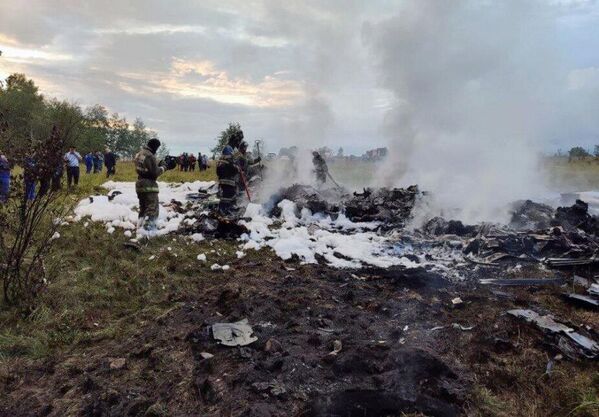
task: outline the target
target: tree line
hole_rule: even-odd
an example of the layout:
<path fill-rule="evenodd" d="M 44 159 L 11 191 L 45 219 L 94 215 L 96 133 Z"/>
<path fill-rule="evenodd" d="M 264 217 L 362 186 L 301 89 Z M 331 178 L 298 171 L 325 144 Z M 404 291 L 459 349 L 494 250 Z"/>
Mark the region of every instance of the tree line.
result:
<path fill-rule="evenodd" d="M 58 129 L 64 141 L 64 146 L 74 146 L 82 152 L 101 151 L 107 146 L 121 158 L 132 158 L 149 139 L 158 137 L 156 132 L 148 129 L 141 118 L 137 118 L 131 123 L 117 113 L 110 114 L 104 106 L 98 104 L 84 109 L 80 105 L 68 101 L 45 97 L 33 81 L 22 74 L 16 73 L 11 75 L 5 80 L 0 82 L 0 122 L 8 127 L 0 140 L 0 149 L 9 156 L 12 154 L 21 155 L 50 136 L 53 129 Z"/>

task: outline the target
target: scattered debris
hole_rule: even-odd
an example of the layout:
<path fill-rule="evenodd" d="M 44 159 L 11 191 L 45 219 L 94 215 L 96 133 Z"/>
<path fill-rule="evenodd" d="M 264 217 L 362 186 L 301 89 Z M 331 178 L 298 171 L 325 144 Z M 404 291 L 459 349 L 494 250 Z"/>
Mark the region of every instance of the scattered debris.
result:
<path fill-rule="evenodd" d="M 552 285 L 560 286 L 566 283 L 565 279 L 561 278 L 534 279 L 520 278 L 515 279 L 480 279 L 480 283 L 484 285 L 511 286 L 554 286 Z"/>
<path fill-rule="evenodd" d="M 119 370 L 123 369 L 126 365 L 126 359 L 124 358 L 116 358 L 111 360 L 110 359 L 109 368 L 112 370 Z"/>
<path fill-rule="evenodd" d="M 577 294 L 569 293 L 567 294 L 562 294 L 562 297 L 568 302 L 575 305 L 586 308 L 591 309 L 595 309 L 593 310 L 599 309 L 599 300 L 593 297 Z"/>
<path fill-rule="evenodd" d="M 123 245 L 125 248 L 132 249 L 136 251 L 141 252 L 141 247 L 138 243 L 129 241 L 128 242 L 124 242 Z"/>
<path fill-rule="evenodd" d="M 452 323 L 452 327 L 459 330 L 464 331 L 469 331 L 473 330 L 476 326 L 464 326 L 460 324 L 456 323 Z"/>
<path fill-rule="evenodd" d="M 454 306 L 459 306 L 463 304 L 463 300 L 459 297 L 457 297 L 451 300 L 451 301 Z"/>
<path fill-rule="evenodd" d="M 221 344 L 225 346 L 246 346 L 258 340 L 258 338 L 254 336 L 252 328 L 248 324 L 247 318 L 241 321 L 233 323 L 216 323 L 211 326 L 213 337 L 216 340 Z"/>
<path fill-rule="evenodd" d="M 529 323 L 532 323 L 541 329 L 553 335 L 563 335 L 576 345 L 578 352 L 583 356 L 590 358 L 595 358 L 599 356 L 599 344 L 587 337 L 575 331 L 574 329 L 567 326 L 554 320 L 552 316 L 548 315 L 543 316 L 532 310 L 516 309 L 506 312 L 515 317 L 523 319 Z M 562 338 L 558 340 L 558 345 L 563 352 L 567 355 L 571 355 L 573 350 L 570 346 L 567 345 L 565 340 Z"/>
<path fill-rule="evenodd" d="M 537 230 L 546 229 L 550 227 L 553 219 L 554 209 L 548 205 L 536 203 L 530 200 L 528 200 L 515 202 L 512 206 L 512 215 L 509 226 L 516 230 Z"/>
<path fill-rule="evenodd" d="M 342 342 L 339 340 L 335 340 L 333 343 L 333 350 L 328 354 L 334 356 L 341 352 L 342 348 Z"/>
<path fill-rule="evenodd" d="M 587 292 L 592 295 L 599 296 L 599 284 L 593 284 L 588 288 Z"/>

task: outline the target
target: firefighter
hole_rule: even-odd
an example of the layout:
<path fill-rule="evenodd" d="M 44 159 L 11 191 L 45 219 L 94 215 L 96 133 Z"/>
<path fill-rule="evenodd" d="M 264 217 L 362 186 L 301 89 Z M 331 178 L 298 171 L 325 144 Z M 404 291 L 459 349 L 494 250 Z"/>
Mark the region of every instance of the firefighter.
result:
<path fill-rule="evenodd" d="M 219 161 L 218 161 L 216 170 L 218 178 L 220 199 L 219 206 L 219 210 L 224 214 L 230 214 L 236 202 L 237 188 L 238 168 L 233 157 L 233 148 L 227 144 L 223 150 Z"/>
<path fill-rule="evenodd" d="M 314 151 L 313 154 L 313 158 L 314 172 L 316 176 L 316 181 L 319 186 L 325 184 L 327 179 L 328 169 L 326 162 L 318 152 Z"/>
<path fill-rule="evenodd" d="M 161 144 L 158 139 L 154 138 L 148 141 L 147 145 L 143 147 L 134 159 L 138 178 L 136 185 L 136 191 L 139 202 L 139 221 L 138 226 L 142 227 L 146 230 L 151 231 L 156 229 L 156 223 L 159 213 L 159 190 L 157 182 L 158 177 L 171 167 L 166 165 L 164 161 L 158 162 L 155 155 Z"/>

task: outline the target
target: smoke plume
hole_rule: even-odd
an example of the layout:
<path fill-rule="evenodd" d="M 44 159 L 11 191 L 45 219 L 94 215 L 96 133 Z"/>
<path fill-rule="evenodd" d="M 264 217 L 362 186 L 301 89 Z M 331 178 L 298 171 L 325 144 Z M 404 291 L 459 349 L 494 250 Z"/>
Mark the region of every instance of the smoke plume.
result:
<path fill-rule="evenodd" d="M 555 48 L 555 17 L 550 14 L 551 10 L 535 1 L 511 0 L 499 2 L 468 0 L 412 0 L 404 3 L 398 14 L 384 21 L 365 25 L 363 34 L 366 44 L 371 48 L 383 87 L 393 90 L 395 100 L 385 122 L 385 130 L 390 139 L 390 155 L 377 177 L 388 186 L 402 186 L 416 184 L 432 193 L 434 200 L 432 215 L 441 213 L 472 222 L 485 220 L 500 221 L 505 219 L 507 203 L 523 198 L 533 198 L 543 193 L 544 183 L 539 168 L 537 156 L 554 124 L 567 88 L 567 72 L 561 68 L 561 60 Z"/>

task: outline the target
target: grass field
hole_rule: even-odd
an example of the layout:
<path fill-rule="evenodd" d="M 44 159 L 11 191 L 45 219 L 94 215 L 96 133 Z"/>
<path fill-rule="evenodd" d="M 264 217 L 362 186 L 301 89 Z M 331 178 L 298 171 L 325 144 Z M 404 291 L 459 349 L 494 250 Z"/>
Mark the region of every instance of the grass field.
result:
<path fill-rule="evenodd" d="M 593 159 L 570 162 L 565 158 L 547 158 L 543 166 L 549 186 L 553 189 L 561 191 L 576 191 L 599 190 L 599 160 Z"/>

